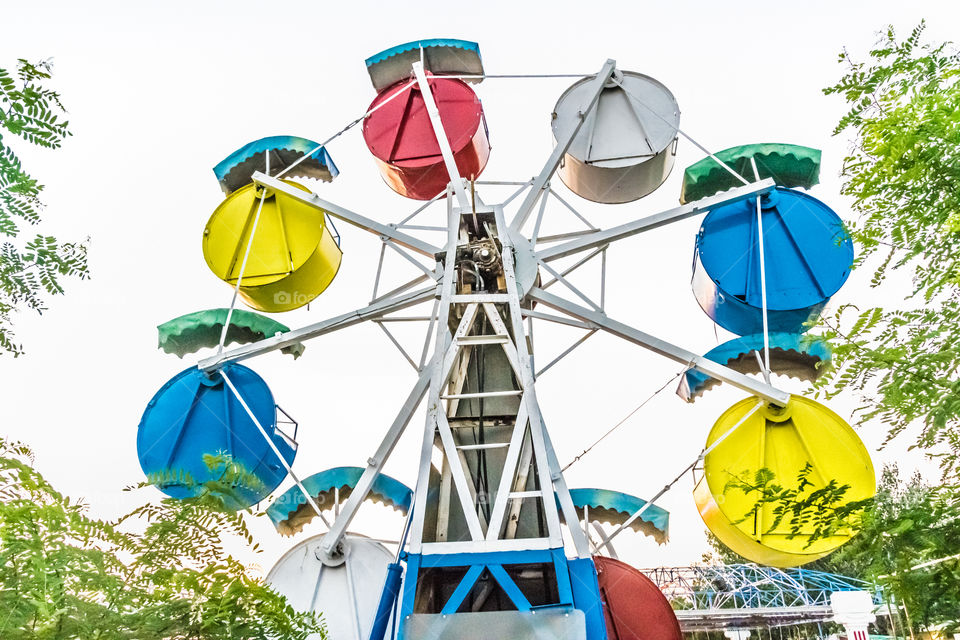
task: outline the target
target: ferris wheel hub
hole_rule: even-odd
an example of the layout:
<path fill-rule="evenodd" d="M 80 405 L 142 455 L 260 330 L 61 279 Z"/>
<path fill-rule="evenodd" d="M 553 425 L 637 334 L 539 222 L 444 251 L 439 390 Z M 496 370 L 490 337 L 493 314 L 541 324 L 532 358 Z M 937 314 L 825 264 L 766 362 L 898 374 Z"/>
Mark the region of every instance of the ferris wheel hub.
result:
<path fill-rule="evenodd" d="M 318 545 L 314 551 L 315 558 L 324 564 L 324 566 L 333 567 L 337 567 L 342 565 L 346 562 L 348 553 L 348 541 L 344 538 L 339 540 L 333 548 L 329 550 L 325 548 L 323 544 Z"/>
<path fill-rule="evenodd" d="M 792 408 L 793 402 L 791 401 L 784 406 L 780 406 L 775 404 L 769 403 L 765 404 L 763 411 L 764 416 L 767 421 L 777 423 L 782 423 L 790 420 L 792 413 Z"/>

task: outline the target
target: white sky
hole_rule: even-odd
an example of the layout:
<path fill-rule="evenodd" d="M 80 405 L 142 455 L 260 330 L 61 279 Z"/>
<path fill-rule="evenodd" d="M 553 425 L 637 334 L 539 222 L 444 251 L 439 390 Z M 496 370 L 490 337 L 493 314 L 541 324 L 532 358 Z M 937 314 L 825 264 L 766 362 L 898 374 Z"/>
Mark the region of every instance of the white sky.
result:
<path fill-rule="evenodd" d="M 231 289 L 208 272 L 200 250 L 201 230 L 222 196 L 210 167 L 236 148 L 263 135 L 290 134 L 321 140 L 364 112 L 374 95 L 362 60 L 382 49 L 417 38 L 454 37 L 478 41 L 488 73 L 591 73 L 611 56 L 621 67 L 654 76 L 669 87 L 681 105 L 681 127 L 713 151 L 749 142 L 791 142 L 824 149 L 821 182 L 811 193 L 848 217 L 837 177 L 846 143 L 829 135 L 845 105 L 819 92 L 842 74 L 836 58 L 843 45 L 860 54 L 874 42 L 874 32 L 891 22 L 904 33 L 926 16 L 931 39 L 956 36 L 960 13 L 957 2 L 660 3 L 460 3 L 48 2 L 4 3 L 0 65 L 12 69 L 16 58 L 55 58 L 55 82 L 69 110 L 73 137 L 56 153 L 16 146 L 31 173 L 45 184 L 45 229 L 64 239 L 90 237 L 91 281 L 72 283 L 43 316 L 21 315 L 16 329 L 29 354 L 20 359 L 0 358 L 2 435 L 25 441 L 36 450 L 38 467 L 61 491 L 87 500 L 96 516 L 112 517 L 158 492 L 120 493 L 122 487 L 142 480 L 135 445 L 137 424 L 148 400 L 167 379 L 191 364 L 156 350 L 156 325 L 180 314 L 229 304 Z M 299 362 L 275 353 L 250 364 L 270 385 L 279 404 L 300 422 L 300 448 L 294 468 L 302 476 L 338 465 L 363 465 L 414 382 L 414 373 L 375 326 L 364 326 L 313 341 Z M 538 382 L 538 395 L 561 461 L 565 463 L 676 372 L 677 365 L 609 336 L 597 335 Z M 609 315 L 702 353 L 716 344 L 713 325 L 697 306 L 688 284 L 697 218 L 624 242 L 609 251 Z M 743 394 L 729 389 L 713 390 L 694 405 L 685 405 L 668 389 L 568 472 L 570 486 L 597 486 L 650 496 L 696 456 L 714 419 Z M 484 180 L 525 180 L 536 173 L 552 147 L 548 116 L 568 80 L 488 80 L 479 86 L 494 147 Z M 317 188 L 323 197 L 385 222 L 397 221 L 417 206 L 384 187 L 357 128 L 328 146 L 342 176 Z M 340 224 L 345 254 L 340 275 L 312 306 L 277 318 L 290 326 L 301 326 L 366 304 L 380 246 L 374 237 Z M 663 547 L 630 533 L 621 536 L 620 555 L 638 566 L 688 564 L 706 550 L 702 526 L 686 478 L 658 503 L 671 512 L 671 542 Z M 682 169 L 703 155 L 681 139 L 677 164 L 666 185 L 642 201 L 615 207 L 593 205 L 557 188 L 598 225 L 611 225 L 676 205 Z M 418 414 L 385 470 L 413 486 L 423 420 Z M 401 518 L 372 504 L 363 510 L 353 529 L 377 537 L 398 536 Z M 261 518 L 253 526 L 264 551 L 255 561 L 266 569 L 291 544 Z M 546 363 L 579 334 L 537 328 L 537 360 Z M 898 297 L 891 292 L 870 292 L 856 273 L 834 300 L 869 304 Z M 909 469 L 923 462 L 903 442 L 873 456 L 877 468 L 894 459 Z M 880 425 L 858 429 L 871 451 L 884 439 Z M 830 407 L 848 417 L 855 400 L 838 398 Z"/>

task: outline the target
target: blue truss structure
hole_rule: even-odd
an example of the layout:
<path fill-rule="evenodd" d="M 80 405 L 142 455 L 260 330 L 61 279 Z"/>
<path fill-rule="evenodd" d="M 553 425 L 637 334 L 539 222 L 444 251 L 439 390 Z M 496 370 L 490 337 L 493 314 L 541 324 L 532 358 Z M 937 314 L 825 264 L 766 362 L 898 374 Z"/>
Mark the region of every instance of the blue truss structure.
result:
<path fill-rule="evenodd" d="M 676 609 L 706 610 L 711 609 L 763 609 L 797 607 L 830 606 L 830 593 L 838 591 L 861 590 L 870 592 L 878 605 L 884 601 L 881 588 L 866 581 L 825 572 L 801 568 L 781 569 L 753 564 L 732 564 L 642 569 L 644 573 L 657 584 Z"/>

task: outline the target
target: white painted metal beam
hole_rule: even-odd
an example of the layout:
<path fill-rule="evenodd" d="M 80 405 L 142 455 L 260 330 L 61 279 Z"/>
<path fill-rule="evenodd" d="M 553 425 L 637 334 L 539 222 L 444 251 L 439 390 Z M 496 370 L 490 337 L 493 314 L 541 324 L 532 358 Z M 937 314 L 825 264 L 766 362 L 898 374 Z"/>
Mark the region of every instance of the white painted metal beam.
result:
<path fill-rule="evenodd" d="M 249 344 L 240 346 L 199 361 L 198 368 L 210 372 L 229 362 L 239 362 L 272 351 L 281 349 L 294 344 L 370 320 L 434 299 L 437 294 L 435 285 L 386 300 L 297 329 L 293 330 Z"/>
<path fill-rule="evenodd" d="M 523 397 L 527 410 L 530 428 L 531 442 L 544 495 L 548 495 L 548 488 L 552 488 L 563 510 L 578 558 L 590 557 L 590 550 L 584 531 L 579 527 L 574 506 L 560 468 L 541 414 L 536 394 L 532 357 L 528 350 L 527 340 L 523 329 L 519 287 L 516 278 L 514 260 L 514 246 L 509 233 L 504 233 L 500 236 L 504 246 L 503 257 L 504 274 L 510 299 L 509 308 L 520 372 L 519 380 L 525 392 Z M 543 504 L 551 539 L 563 541 L 559 531 L 559 515 L 552 505 Z M 495 207 L 498 228 L 507 229 L 502 207 Z M 613 61 L 609 59 L 608 64 L 612 73 Z"/>
<path fill-rule="evenodd" d="M 455 347 L 449 327 L 450 302 L 455 281 L 455 252 L 459 237 L 459 212 L 454 210 L 452 202 L 453 191 L 447 186 L 447 235 L 443 265 L 443 276 L 439 283 L 435 344 L 432 358 L 424 370 L 430 374 L 430 385 L 423 436 L 421 447 L 417 483 L 414 489 L 414 504 L 418 506 L 414 511 L 408 534 L 410 553 L 419 553 L 423 542 L 426 506 L 432 455 L 436 441 L 438 413 L 443 410 L 439 397 L 448 376 L 447 372 L 453 365 L 453 357 L 450 350 Z M 466 318 L 461 318 L 459 332 Z M 471 312 L 468 307 L 464 315 Z"/>
<path fill-rule="evenodd" d="M 431 378 L 429 370 L 424 370 L 408 396 L 373 456 L 368 459 L 366 467 L 346 503 L 323 540 L 320 549 L 324 555 L 329 557 L 337 553 L 339 545 L 359 507 L 366 498 L 382 468 L 426 393 Z"/>
<path fill-rule="evenodd" d="M 575 304 L 535 287 L 528 295 L 548 307 L 565 313 L 577 319 L 590 323 L 603 330 L 679 363 L 696 369 L 708 375 L 779 406 L 785 406 L 790 398 L 790 394 L 701 356 L 622 323 L 611 319 L 604 314 Z"/>
<path fill-rule="evenodd" d="M 260 172 L 255 172 L 252 177 L 253 182 L 298 200 L 307 205 L 323 211 L 335 218 L 372 233 L 391 240 L 396 244 L 433 259 L 440 252 L 440 248 L 413 236 L 402 232 L 392 225 L 383 224 L 330 202 L 322 199 L 312 192 L 306 191 Z"/>
<path fill-rule="evenodd" d="M 446 167 L 451 184 L 457 197 L 460 208 L 465 211 L 470 209 L 470 202 L 467 197 L 462 178 L 457 167 L 452 149 L 444 129 L 441 117 L 424 71 L 422 61 L 416 61 L 412 66 L 426 109 Z"/>
<path fill-rule="evenodd" d="M 604 86 L 613 74 L 616 67 L 616 60 L 608 59 L 604 64 L 599 72 L 592 80 L 588 94 L 590 98 L 588 102 L 582 106 L 575 126 L 561 136 L 538 176 L 534 180 L 525 198 L 519 207 L 511 224 L 512 229 L 520 230 L 529 217 L 547 185 L 576 136 L 590 111 L 596 106 Z"/>
<path fill-rule="evenodd" d="M 591 249 L 681 220 L 704 213 L 712 209 L 764 194 L 774 189 L 775 184 L 770 178 L 739 187 L 690 203 L 605 230 L 583 235 L 569 241 L 542 249 L 537 252 L 538 259 L 546 262 Z"/>

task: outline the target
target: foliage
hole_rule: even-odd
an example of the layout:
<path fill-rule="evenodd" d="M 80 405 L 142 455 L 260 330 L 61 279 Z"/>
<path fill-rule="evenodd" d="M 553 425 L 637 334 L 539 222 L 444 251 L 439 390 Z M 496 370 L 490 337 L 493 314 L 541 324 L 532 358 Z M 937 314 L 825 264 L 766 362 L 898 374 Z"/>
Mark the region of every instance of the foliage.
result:
<path fill-rule="evenodd" d="M 780 481 L 770 469 L 762 468 L 756 471 L 752 478 L 732 475 L 723 492 L 738 490 L 757 497 L 753 508 L 734 524 L 750 519 L 767 505 L 772 505 L 772 519 L 766 531 L 782 530 L 781 526 L 786 524 L 787 538 L 808 537 L 806 548 L 819 539 L 839 535 L 856 527 L 864 509 L 872 500 L 850 501 L 846 496 L 850 486 L 840 484 L 832 478 L 824 486 L 818 486 L 810 478 L 814 467 L 808 462 L 798 473 L 794 487 Z"/>
<path fill-rule="evenodd" d="M 32 226 L 40 223 L 42 206 L 39 196 L 44 187 L 25 171 L 18 156 L 3 135 L 4 129 L 12 137 L 43 148 L 56 149 L 70 134 L 59 94 L 44 86 L 51 77 L 50 62 L 31 63 L 20 58 L 15 75 L 0 67 L 0 241 L 0 352 L 8 352 L 16 356 L 22 353 L 22 347 L 14 342 L 12 330 L 12 315 L 17 309 L 24 308 L 42 312 L 45 308 L 45 297 L 63 293 L 61 276 L 89 277 L 85 245 L 81 243 L 60 243 L 54 236 L 37 233 L 30 239 L 18 242 L 23 222 Z"/>
<path fill-rule="evenodd" d="M 295 613 L 282 596 L 249 575 L 241 563 L 224 551 L 224 536 L 237 537 L 253 544 L 242 513 L 226 512 L 218 495 L 229 493 L 229 486 L 212 483 L 202 497 L 179 501 L 167 498 L 156 504 L 145 504 L 112 523 L 89 518 L 85 506 L 58 493 L 32 466 L 31 452 L 26 447 L 0 439 L 0 636 L 6 640 L 31 639 L 177 640 L 184 639 L 301 639 L 324 630 L 312 614 Z"/>
<path fill-rule="evenodd" d="M 889 27 L 866 62 L 858 62 L 845 51 L 839 58 L 848 68 L 841 80 L 823 92 L 842 96 L 850 107 L 834 132 L 852 134 L 851 147 L 842 167 L 843 193 L 851 198 L 856 218 L 849 228 L 861 251 L 856 265 L 875 268 L 872 284 L 877 287 L 895 272 L 913 280 L 908 296 L 900 306 L 860 309 L 848 304 L 824 321 L 833 344 L 835 369 L 818 383 L 831 396 L 848 389 L 861 393 L 861 416 L 865 421 L 876 417 L 888 425 L 888 441 L 915 423 L 919 427 L 913 444 L 938 457 L 945 476 L 955 475 L 960 461 L 960 214 L 960 54 L 948 43 L 935 45 L 922 42 L 923 22 L 901 41 Z"/>
<path fill-rule="evenodd" d="M 864 505 L 862 511 L 844 514 L 856 518 L 860 533 L 836 552 L 806 565 L 807 568 L 863 579 L 881 586 L 890 600 L 901 607 L 903 618 L 894 626 L 908 624 L 914 633 L 945 624 L 948 631 L 958 623 L 957 613 L 960 609 L 960 510 L 955 486 L 927 486 L 917 473 L 906 483 L 902 480 L 895 464 L 883 469 L 875 498 Z M 779 487 L 774 480 L 761 473 L 754 490 L 762 492 L 779 507 L 797 501 L 783 495 L 793 490 Z M 748 561 L 725 547 L 715 536 L 709 536 L 713 553 L 704 557 L 704 562 L 732 564 Z M 844 519 L 842 514 L 835 519 L 829 517 L 827 526 Z"/>
<path fill-rule="evenodd" d="M 835 554 L 818 562 L 836 572 L 854 573 L 879 584 L 902 607 L 906 621 L 914 631 L 927 630 L 946 623 L 946 631 L 951 632 L 960 621 L 960 506 L 955 488 L 947 486 L 928 487 L 916 473 L 907 483 L 901 480 L 894 464 L 884 469 L 873 505 L 863 513 L 861 534 Z"/>
<path fill-rule="evenodd" d="M 902 40 L 888 27 L 866 61 L 857 61 L 845 51 L 839 58 L 847 73 L 824 93 L 843 97 L 849 107 L 833 133 L 851 135 L 850 148 L 842 167 L 843 194 L 849 196 L 855 217 L 848 229 L 861 250 L 854 267 L 872 269 L 872 286 L 894 290 L 899 279 L 910 283 L 903 301 L 893 306 L 862 308 L 844 305 L 831 317 L 821 318 L 833 348 L 834 369 L 821 377 L 816 386 L 827 396 L 853 391 L 861 397 L 858 412 L 863 423 L 876 419 L 887 425 L 887 442 L 906 432 L 915 433 L 911 443 L 939 461 L 943 478 L 940 486 L 928 486 L 917 476 L 904 484 L 894 466 L 884 469 L 876 497 L 867 503 L 842 505 L 843 486 L 810 487 L 801 473 L 794 488 L 761 471 L 753 478 L 736 480 L 730 486 L 757 493 L 759 505 L 772 504 L 779 517 L 812 529 L 815 538 L 829 535 L 846 523 L 857 524 L 861 533 L 835 553 L 806 566 L 877 582 L 898 606 L 911 633 L 944 624 L 949 632 L 960 620 L 960 484 L 957 479 L 960 465 L 960 160 L 960 55 L 949 43 L 925 44 L 923 22 Z M 713 546 L 725 563 L 741 560 L 716 542 Z"/>

